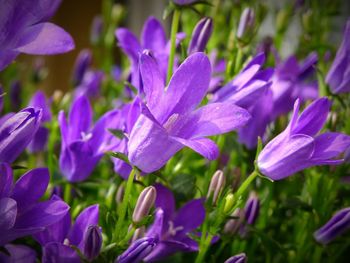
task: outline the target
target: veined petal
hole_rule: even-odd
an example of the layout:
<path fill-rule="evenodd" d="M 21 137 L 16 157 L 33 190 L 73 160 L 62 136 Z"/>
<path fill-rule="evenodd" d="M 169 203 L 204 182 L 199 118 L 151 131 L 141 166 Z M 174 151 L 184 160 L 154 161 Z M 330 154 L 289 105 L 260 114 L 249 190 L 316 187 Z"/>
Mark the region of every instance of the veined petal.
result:
<path fill-rule="evenodd" d="M 8 230 L 14 226 L 16 220 L 17 214 L 17 204 L 15 200 L 11 198 L 1 198 L 0 201 L 0 229 L 3 230 Z"/>
<path fill-rule="evenodd" d="M 350 147 L 350 136 L 343 134 L 339 133 L 327 132 L 316 137 L 315 140 L 315 148 L 314 153 L 312 157 L 312 160 L 316 162 L 334 158 L 338 156 L 348 148 Z"/>
<path fill-rule="evenodd" d="M 74 49 L 75 45 L 72 38 L 66 31 L 59 27 L 51 23 L 46 22 L 33 25 L 27 28 L 25 32 L 21 36 L 17 43 L 15 51 L 17 51 L 28 54 L 42 55 L 46 55 L 64 53 Z"/>
<path fill-rule="evenodd" d="M 72 107 L 69 113 L 69 136 L 70 140 L 79 139 L 83 138 L 82 137 L 82 133 L 86 133 L 89 129 L 92 121 L 92 109 L 89 101 L 87 97 L 86 96 L 82 96 L 78 98 L 73 102 Z"/>
<path fill-rule="evenodd" d="M 148 49 L 156 51 L 162 50 L 165 48 L 166 44 L 166 35 L 162 25 L 159 20 L 158 20 L 154 17 L 150 16 L 146 21 L 143 28 L 141 36 L 141 41 L 143 49 Z"/>
<path fill-rule="evenodd" d="M 124 52 L 134 64 L 137 64 L 139 52 L 141 51 L 141 47 L 139 42 L 137 38 L 132 32 L 125 28 L 119 28 L 115 31 L 115 35 L 118 41 L 119 46 L 123 49 Z"/>
<path fill-rule="evenodd" d="M 9 196 L 12 189 L 13 181 L 13 173 L 11 168 L 9 164 L 5 163 L 1 163 L 0 166 L 0 198 L 7 197 Z"/>
<path fill-rule="evenodd" d="M 70 247 L 59 243 L 58 243 L 53 242 L 48 244 L 43 247 L 43 253 L 42 262 L 45 263 L 57 262 L 58 263 L 81 263 L 80 257 L 76 251 Z"/>
<path fill-rule="evenodd" d="M 213 160 L 217 158 L 219 155 L 219 150 L 216 144 L 211 140 L 206 138 L 190 139 L 185 139 L 178 137 L 171 137 L 171 138 L 180 143 L 190 148 L 209 160 Z"/>

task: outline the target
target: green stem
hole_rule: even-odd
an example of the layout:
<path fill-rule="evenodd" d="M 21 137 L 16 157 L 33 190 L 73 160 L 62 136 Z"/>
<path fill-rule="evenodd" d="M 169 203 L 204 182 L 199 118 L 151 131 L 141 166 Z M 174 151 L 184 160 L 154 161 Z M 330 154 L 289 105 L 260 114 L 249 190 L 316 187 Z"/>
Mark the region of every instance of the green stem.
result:
<path fill-rule="evenodd" d="M 71 193 L 72 187 L 71 183 L 67 182 L 64 189 L 64 201 L 69 204 L 71 200 Z"/>
<path fill-rule="evenodd" d="M 174 62 L 175 53 L 176 45 L 176 37 L 178 29 L 180 19 L 180 15 L 181 13 L 179 9 L 175 9 L 173 16 L 172 24 L 171 29 L 171 40 L 170 38 L 171 44 L 169 58 L 167 74 L 167 83 L 169 83 L 171 77 L 173 72 Z"/>
<path fill-rule="evenodd" d="M 117 234 L 121 234 L 121 231 L 120 231 L 124 223 L 125 216 L 126 214 L 129 201 L 135 173 L 136 173 L 136 169 L 134 168 L 133 168 L 130 173 L 127 182 L 126 187 L 120 209 L 119 214 L 119 215 L 116 227 L 116 236 L 120 236 Z"/>
<path fill-rule="evenodd" d="M 237 52 L 235 62 L 234 70 L 234 74 L 237 74 L 241 68 L 243 55 L 243 51 L 241 47 L 239 46 L 238 45 Z"/>
<path fill-rule="evenodd" d="M 198 255 L 195 261 L 195 263 L 200 263 L 204 262 L 205 255 L 209 247 L 213 236 L 209 233 L 208 234 L 204 242 L 202 247 L 199 251 Z"/>
<path fill-rule="evenodd" d="M 235 194 L 235 195 L 238 199 L 246 190 L 252 181 L 259 175 L 258 171 L 254 170 L 246 179 L 238 189 Z"/>

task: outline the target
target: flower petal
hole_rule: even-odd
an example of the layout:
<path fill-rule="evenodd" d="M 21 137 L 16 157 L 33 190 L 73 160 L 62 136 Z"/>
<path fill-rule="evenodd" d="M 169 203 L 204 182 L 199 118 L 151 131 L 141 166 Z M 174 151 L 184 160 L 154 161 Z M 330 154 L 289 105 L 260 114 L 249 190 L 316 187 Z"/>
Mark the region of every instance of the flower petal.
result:
<path fill-rule="evenodd" d="M 36 255 L 37 257 L 35 250 L 34 250 L 29 247 L 22 245 L 16 245 L 9 244 L 5 245 L 6 250 L 8 251 L 10 255 L 10 259 L 9 263 L 35 263 L 36 261 Z M 0 260 L 1 262 L 1 257 Z"/>
<path fill-rule="evenodd" d="M 190 139 L 185 139 L 177 137 L 170 137 L 174 140 L 192 149 L 203 156 L 209 160 L 213 160 L 216 159 L 219 155 L 219 150 L 216 144 L 211 140 L 206 138 Z"/>
<path fill-rule="evenodd" d="M 78 98 L 73 102 L 72 107 L 69 113 L 69 141 L 76 139 L 81 139 L 82 137 L 82 133 L 86 133 L 90 127 L 92 120 L 92 109 L 89 101 L 87 97 L 86 96 L 82 96 Z"/>
<path fill-rule="evenodd" d="M 170 189 L 169 189 L 161 184 L 158 183 L 153 186 L 157 189 L 156 190 L 157 194 L 155 202 L 155 207 L 160 208 L 164 211 L 164 221 L 167 222 L 171 219 L 175 210 L 175 199 L 173 194 Z"/>
<path fill-rule="evenodd" d="M 174 228 L 181 227 L 182 227 L 182 230 L 178 231 L 176 235 L 176 237 L 178 237 L 182 236 L 191 231 L 194 230 L 202 224 L 204 220 L 205 216 L 205 210 L 202 199 L 197 199 L 190 201 L 178 210 L 174 219 Z"/>
<path fill-rule="evenodd" d="M 348 148 L 350 147 L 350 136 L 343 134 L 339 133 L 327 132 L 316 137 L 315 140 L 315 148 L 314 153 L 312 157 L 312 160 L 316 162 L 330 159 L 334 158 L 338 156 Z"/>
<path fill-rule="evenodd" d="M 115 37 L 117 38 L 119 46 L 134 64 L 137 64 L 139 53 L 141 51 L 141 47 L 137 38 L 134 34 L 127 29 L 125 28 L 118 28 L 115 32 Z"/>
<path fill-rule="evenodd" d="M 151 16 L 145 21 L 141 36 L 141 41 L 143 49 L 149 49 L 153 51 L 155 51 L 164 50 L 167 41 L 166 40 L 166 35 L 162 25 L 159 20 L 158 20 L 154 17 Z"/>
<path fill-rule="evenodd" d="M 17 212 L 17 205 L 15 200 L 11 198 L 1 198 L 0 201 L 0 229 L 3 230 L 8 230 L 14 226 L 16 220 Z"/>
<path fill-rule="evenodd" d="M 0 166 L 0 198 L 7 197 L 9 196 L 12 189 L 13 181 L 13 173 L 11 168 L 9 164 L 5 163 L 1 163 Z"/>
<path fill-rule="evenodd" d="M 58 243 L 53 242 L 48 244 L 43 247 L 43 253 L 42 262 L 45 263 L 57 262 L 58 263 L 81 263 L 80 257 L 76 251 L 68 246 Z"/>

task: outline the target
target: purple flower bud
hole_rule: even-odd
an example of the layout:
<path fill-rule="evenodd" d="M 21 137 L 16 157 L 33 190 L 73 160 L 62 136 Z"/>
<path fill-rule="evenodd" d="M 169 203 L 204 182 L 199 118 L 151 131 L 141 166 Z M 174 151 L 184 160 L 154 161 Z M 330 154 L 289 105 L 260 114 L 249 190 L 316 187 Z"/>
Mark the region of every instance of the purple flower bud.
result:
<path fill-rule="evenodd" d="M 92 60 L 92 55 L 90 50 L 89 49 L 85 49 L 81 51 L 80 52 L 75 62 L 74 68 L 73 71 L 73 80 L 72 78 L 73 84 L 74 86 L 78 86 L 82 81 L 86 71 L 91 64 Z"/>
<path fill-rule="evenodd" d="M 151 237 L 146 237 L 137 240 L 131 244 L 127 250 L 116 259 L 115 263 L 135 263 L 139 262 L 152 252 L 153 248 L 157 245 L 158 241 L 158 239 Z"/>
<path fill-rule="evenodd" d="M 140 222 L 142 219 L 148 215 L 151 208 L 154 204 L 156 197 L 156 190 L 153 186 L 149 186 L 144 189 L 140 194 L 135 207 L 132 217 L 133 221 L 136 223 Z"/>
<path fill-rule="evenodd" d="M 253 9 L 251 8 L 245 8 L 242 13 L 240 19 L 239 24 L 236 35 L 239 39 L 243 39 L 244 37 L 248 36 L 253 33 L 255 22 L 255 13 Z"/>
<path fill-rule="evenodd" d="M 195 3 L 199 1 L 200 0 L 173 0 L 174 3 L 181 6 L 194 4 Z"/>
<path fill-rule="evenodd" d="M 210 199 L 208 198 L 212 197 L 212 204 L 215 205 L 219 197 L 225 186 L 225 179 L 226 179 L 223 172 L 221 170 L 217 170 L 214 174 L 211 180 L 207 195 L 207 199 Z"/>
<path fill-rule="evenodd" d="M 29 107 L 13 115 L 6 120 L 0 127 L 0 162 L 5 162 L 12 163 L 22 152 L 25 149 L 32 139 L 39 127 L 42 114 L 42 109 L 37 110 L 34 108 Z"/>
<path fill-rule="evenodd" d="M 35 59 L 33 65 L 33 69 L 32 76 L 33 82 L 37 83 L 44 79 L 46 77 L 47 73 L 47 71 L 45 67 L 45 63 L 43 58 L 40 57 Z"/>
<path fill-rule="evenodd" d="M 350 229 L 350 207 L 341 210 L 336 213 L 324 226 L 319 229 L 314 233 L 314 237 L 318 242 L 323 244 L 327 244 L 337 237 L 344 233 L 345 232 L 349 229 Z"/>
<path fill-rule="evenodd" d="M 116 195 L 116 202 L 117 204 L 121 204 L 124 196 L 125 191 L 125 187 L 122 185 L 121 184 L 118 188 Z"/>
<path fill-rule="evenodd" d="M 11 110 L 13 111 L 17 111 L 21 108 L 22 100 L 21 95 L 22 91 L 22 87 L 21 83 L 17 80 L 11 82 L 10 87 L 9 95 L 11 103 Z"/>
<path fill-rule="evenodd" d="M 99 226 L 95 225 L 90 225 L 92 226 L 89 226 L 85 233 L 84 238 L 84 250 L 83 252 L 86 258 L 91 261 L 96 258 L 99 254 L 102 246 L 102 238 L 101 229 Z"/>
<path fill-rule="evenodd" d="M 98 15 L 94 17 L 91 27 L 90 36 L 90 40 L 92 44 L 96 44 L 101 40 L 103 32 L 103 20 L 101 16 L 99 15 Z"/>
<path fill-rule="evenodd" d="M 243 263 L 247 262 L 247 258 L 245 253 L 242 253 L 231 257 L 227 259 L 224 263 Z"/>
<path fill-rule="evenodd" d="M 197 23 L 192 33 L 192 37 L 188 48 L 188 54 L 191 54 L 197 52 L 203 52 L 212 33 L 213 29 L 213 23 L 212 19 L 208 17 L 204 17 Z"/>
<path fill-rule="evenodd" d="M 232 235 L 236 234 L 238 230 L 241 226 L 243 222 L 244 218 L 244 211 L 241 209 L 239 208 L 237 209 L 230 215 L 235 218 L 233 218 L 228 220 L 225 225 L 224 228 L 223 232 L 228 235 Z"/>
<path fill-rule="evenodd" d="M 143 226 L 141 227 L 136 229 L 133 235 L 131 242 L 137 241 L 136 240 L 141 238 L 144 237 L 145 233 L 145 226 Z"/>
<path fill-rule="evenodd" d="M 244 211 L 245 211 L 245 218 L 247 223 L 251 225 L 254 224 L 259 214 L 260 206 L 260 202 L 256 193 L 255 192 L 251 192 L 249 197 L 246 203 Z"/>

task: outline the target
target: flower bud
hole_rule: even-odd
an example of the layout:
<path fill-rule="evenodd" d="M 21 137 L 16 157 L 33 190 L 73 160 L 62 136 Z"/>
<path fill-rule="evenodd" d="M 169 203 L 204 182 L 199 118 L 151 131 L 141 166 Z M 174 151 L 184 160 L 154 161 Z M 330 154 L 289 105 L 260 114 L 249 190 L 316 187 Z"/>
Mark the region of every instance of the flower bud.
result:
<path fill-rule="evenodd" d="M 133 222 L 138 223 L 145 217 L 148 215 L 151 208 L 154 204 L 156 197 L 156 190 L 153 186 L 149 186 L 144 189 L 139 196 L 139 197 L 136 204 L 132 217 Z"/>
<path fill-rule="evenodd" d="M 193 31 L 190 43 L 188 49 L 188 54 L 191 54 L 197 52 L 203 52 L 212 33 L 213 29 L 213 22 L 211 18 L 207 17 L 205 17 L 200 20 L 195 27 Z"/>
<path fill-rule="evenodd" d="M 242 13 L 240 19 L 236 35 L 238 39 L 243 39 L 248 37 L 248 38 L 253 34 L 255 25 L 255 13 L 253 9 L 251 8 L 245 8 Z"/>
<path fill-rule="evenodd" d="M 115 263 L 135 263 L 139 262 L 151 253 L 153 249 L 157 244 L 158 243 L 158 239 L 151 237 L 145 237 L 140 239 L 139 239 L 132 243 L 127 250 L 123 253 L 116 259 Z"/>
<path fill-rule="evenodd" d="M 83 252 L 86 258 L 90 261 L 91 261 L 96 258 L 99 254 L 102 246 L 102 236 L 101 229 L 100 227 L 96 225 L 91 225 L 93 226 L 89 226 L 85 233 L 84 240 L 84 250 Z"/>
<path fill-rule="evenodd" d="M 214 174 L 211 180 L 207 195 L 207 199 L 210 199 L 208 198 L 212 197 L 212 204 L 214 205 L 216 204 L 220 194 L 224 188 L 225 186 L 225 177 L 222 171 L 221 170 L 217 170 Z"/>
<path fill-rule="evenodd" d="M 235 218 L 229 219 L 226 223 L 224 227 L 223 232 L 228 235 L 232 235 L 236 234 L 238 230 L 241 226 L 243 222 L 244 218 L 244 212 L 242 209 L 238 208 L 231 214 L 232 217 L 236 217 Z"/>
<path fill-rule="evenodd" d="M 121 204 L 124 196 L 125 191 L 125 187 L 122 185 L 121 184 L 118 188 L 116 195 L 116 202 L 117 204 Z"/>
<path fill-rule="evenodd" d="M 73 80 L 72 78 L 73 84 L 74 86 L 78 86 L 82 81 L 85 73 L 90 65 L 91 65 L 92 59 L 92 55 L 90 50 L 88 49 L 83 49 L 79 54 L 75 62 L 74 68 L 73 71 Z"/>
<path fill-rule="evenodd" d="M 145 226 L 143 226 L 141 227 L 136 229 L 133 235 L 131 242 L 137 241 L 136 240 L 141 238 L 144 237 L 145 231 Z"/>
<path fill-rule="evenodd" d="M 350 229 L 350 207 L 343 209 L 339 211 L 323 226 L 314 233 L 314 237 L 316 241 L 323 244 L 327 244 L 345 232 L 349 229 Z"/>
<path fill-rule="evenodd" d="M 244 209 L 245 213 L 245 218 L 248 224 L 252 225 L 253 224 L 254 224 L 259 214 L 260 206 L 260 202 L 256 193 L 255 192 L 251 192 Z"/>
<path fill-rule="evenodd" d="M 10 89 L 9 94 L 11 105 L 10 103 L 11 109 L 11 110 L 15 112 L 19 110 L 21 108 L 22 100 L 21 95 L 22 91 L 22 87 L 21 83 L 17 80 L 10 82 Z"/>
<path fill-rule="evenodd" d="M 224 212 L 226 214 L 228 214 L 231 210 L 233 208 L 235 199 L 234 200 L 234 195 L 231 193 L 230 193 L 225 197 Z"/>
<path fill-rule="evenodd" d="M 6 120 L 0 127 L 0 162 L 5 162 L 12 163 L 22 152 L 25 149 L 32 139 L 39 127 L 42 116 L 42 110 L 28 107 L 13 115 Z"/>
<path fill-rule="evenodd" d="M 242 253 L 231 257 L 227 259 L 224 263 L 243 263 L 247 262 L 247 258 L 245 253 Z"/>
<path fill-rule="evenodd" d="M 103 32 L 103 20 L 101 16 L 99 15 L 98 15 L 94 17 L 91 27 L 90 34 L 90 39 L 91 43 L 95 45 L 99 42 L 101 41 Z"/>
<path fill-rule="evenodd" d="M 48 72 L 47 68 L 45 66 L 45 62 L 43 58 L 39 57 L 34 60 L 33 66 L 32 79 L 34 83 L 38 83 L 44 79 L 47 76 Z"/>

